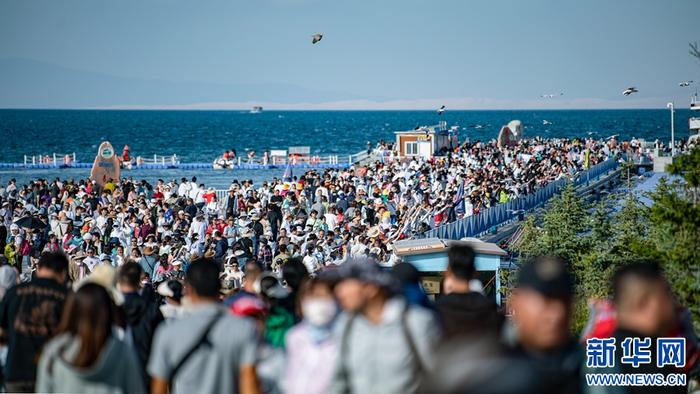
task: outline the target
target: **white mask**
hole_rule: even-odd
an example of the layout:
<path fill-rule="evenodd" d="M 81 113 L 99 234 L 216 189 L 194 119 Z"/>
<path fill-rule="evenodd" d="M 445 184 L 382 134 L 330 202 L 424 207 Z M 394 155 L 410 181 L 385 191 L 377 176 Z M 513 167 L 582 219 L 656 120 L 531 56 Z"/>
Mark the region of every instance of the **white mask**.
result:
<path fill-rule="evenodd" d="M 336 303 L 333 299 L 325 298 L 310 298 L 302 301 L 302 310 L 305 320 L 312 325 L 319 327 L 327 325 L 336 317 L 338 309 Z"/>

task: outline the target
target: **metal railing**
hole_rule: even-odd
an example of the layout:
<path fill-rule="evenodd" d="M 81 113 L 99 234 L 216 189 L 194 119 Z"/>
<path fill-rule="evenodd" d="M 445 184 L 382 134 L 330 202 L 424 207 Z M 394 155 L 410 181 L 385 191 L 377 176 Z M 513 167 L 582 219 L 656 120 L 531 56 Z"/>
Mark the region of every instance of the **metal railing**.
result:
<path fill-rule="evenodd" d="M 50 164 L 56 166 L 63 165 L 67 165 L 76 162 L 76 155 L 74 151 L 73 153 L 69 154 L 57 153 L 53 153 L 50 155 L 31 155 L 33 156 L 24 155 L 24 165 Z"/>
<path fill-rule="evenodd" d="M 253 165 L 260 166 L 283 166 L 288 164 L 295 165 L 333 165 L 339 163 L 339 155 L 310 155 L 308 156 L 296 156 L 286 157 L 274 156 L 270 157 L 266 156 L 259 157 L 255 156 L 251 157 L 242 157 L 240 156 L 233 159 L 224 159 L 220 157 L 215 160 L 215 163 L 227 168 L 241 167 Z"/>
<path fill-rule="evenodd" d="M 132 164 L 135 164 L 136 166 L 145 165 L 175 165 L 180 163 L 180 159 L 176 154 L 170 155 L 159 155 L 155 154 L 151 157 L 147 157 L 137 156 Z"/>
<path fill-rule="evenodd" d="M 371 152 L 366 151 L 368 150 L 363 150 L 363 151 L 353 154 L 348 155 L 348 162 L 349 164 L 353 164 L 361 162 L 367 159 L 371 156 Z"/>

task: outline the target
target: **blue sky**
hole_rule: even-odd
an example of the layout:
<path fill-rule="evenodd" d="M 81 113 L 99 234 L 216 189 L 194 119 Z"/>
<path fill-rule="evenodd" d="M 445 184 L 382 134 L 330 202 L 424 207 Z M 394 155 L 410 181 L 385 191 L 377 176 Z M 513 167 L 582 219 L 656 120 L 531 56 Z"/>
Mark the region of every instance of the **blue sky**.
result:
<path fill-rule="evenodd" d="M 688 55 L 688 41 L 700 41 L 700 0 L 585 0 L 506 0 L 496 1 L 444 0 L 254 0 L 0 0 L 0 71 L 9 70 L 3 82 L 11 88 L 0 91 L 0 107 L 242 108 L 254 103 L 274 108 L 431 108 L 442 102 L 453 108 L 583 108 L 662 107 L 670 100 L 685 104 L 692 90 L 678 87 L 680 80 L 700 80 L 700 64 Z M 627 86 L 637 86 L 641 93 L 625 98 L 620 94 Z M 550 100 L 539 99 L 539 94 L 562 92 L 564 96 Z M 324 40 L 311 46 L 310 34 L 324 32 Z"/>

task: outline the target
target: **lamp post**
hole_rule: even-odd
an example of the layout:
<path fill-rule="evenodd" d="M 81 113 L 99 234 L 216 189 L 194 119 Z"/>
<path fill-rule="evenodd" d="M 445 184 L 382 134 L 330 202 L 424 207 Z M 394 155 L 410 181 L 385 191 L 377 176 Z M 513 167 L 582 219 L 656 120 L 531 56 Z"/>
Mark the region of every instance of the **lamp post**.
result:
<path fill-rule="evenodd" d="M 672 102 L 667 104 L 667 108 L 669 108 L 671 112 L 671 156 L 674 157 L 675 155 L 675 149 L 674 128 L 674 105 Z"/>

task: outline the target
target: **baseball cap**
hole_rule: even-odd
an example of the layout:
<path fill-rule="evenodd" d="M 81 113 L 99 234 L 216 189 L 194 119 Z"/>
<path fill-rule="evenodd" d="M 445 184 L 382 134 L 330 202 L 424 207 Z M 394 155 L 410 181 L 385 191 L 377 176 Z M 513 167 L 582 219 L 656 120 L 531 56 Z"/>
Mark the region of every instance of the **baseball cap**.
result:
<path fill-rule="evenodd" d="M 253 317 L 261 317 L 265 315 L 267 311 L 267 309 L 264 303 L 256 297 L 248 296 L 244 296 L 239 298 L 232 304 L 230 309 L 233 314 L 238 316 Z"/>
<path fill-rule="evenodd" d="M 574 292 L 574 286 L 573 279 L 566 264 L 561 258 L 550 256 L 541 256 L 522 266 L 519 272 L 518 279 L 518 288 L 528 288 L 536 291 L 546 297 L 553 298 L 569 298 L 573 296 Z"/>

